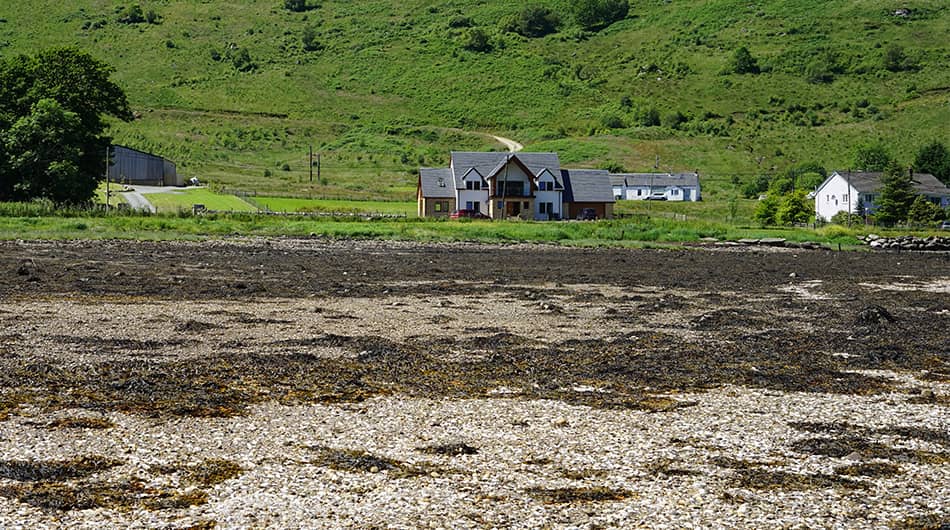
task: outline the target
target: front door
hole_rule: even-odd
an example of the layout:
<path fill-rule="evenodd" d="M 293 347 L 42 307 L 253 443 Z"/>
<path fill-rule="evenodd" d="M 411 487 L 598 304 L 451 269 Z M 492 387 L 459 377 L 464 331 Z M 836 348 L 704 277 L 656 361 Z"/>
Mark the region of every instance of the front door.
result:
<path fill-rule="evenodd" d="M 509 202 L 506 202 L 506 216 L 511 217 L 515 217 L 519 215 L 521 211 L 520 201 L 513 201 Z"/>

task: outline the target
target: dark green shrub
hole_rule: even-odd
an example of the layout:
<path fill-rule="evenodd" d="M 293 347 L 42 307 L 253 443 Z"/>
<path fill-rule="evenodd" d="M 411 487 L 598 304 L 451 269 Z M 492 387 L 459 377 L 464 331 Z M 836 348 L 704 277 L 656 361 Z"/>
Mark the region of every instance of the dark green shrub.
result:
<path fill-rule="evenodd" d="M 124 7 L 120 7 L 119 10 L 118 22 L 125 24 L 134 24 L 146 22 L 146 19 L 143 11 L 140 5 L 136 4 L 132 4 Z"/>
<path fill-rule="evenodd" d="M 309 51 L 321 51 L 325 46 L 317 38 L 317 33 L 315 28 L 309 26 L 304 29 L 301 38 L 304 50 Z"/>
<path fill-rule="evenodd" d="M 290 11 L 297 12 L 304 12 L 309 9 L 306 0 L 284 0 L 284 8 Z"/>
<path fill-rule="evenodd" d="M 760 73 L 760 68 L 756 59 L 750 54 L 752 53 L 744 46 L 736 49 L 727 69 L 727 73 L 748 74 L 756 74 Z"/>
<path fill-rule="evenodd" d="M 523 36 L 531 38 L 541 37 L 556 32 L 560 22 L 559 17 L 552 11 L 545 7 L 535 5 L 531 5 L 524 8 L 516 15 L 507 21 L 504 27 L 505 31 L 517 33 Z"/>
<path fill-rule="evenodd" d="M 573 4 L 573 13 L 576 22 L 584 29 L 591 30 L 603 28 L 623 19 L 628 15 L 629 9 L 629 4 L 627 0 L 576 0 Z"/>
<path fill-rule="evenodd" d="M 474 23 L 470 17 L 460 15 L 455 17 L 450 20 L 448 26 L 451 28 L 464 28 L 473 27 Z"/>
<path fill-rule="evenodd" d="M 247 49 L 243 48 L 233 50 L 229 53 L 231 62 L 234 68 L 242 72 L 249 72 L 254 70 L 258 67 L 253 61 Z"/>
<path fill-rule="evenodd" d="M 478 28 L 470 28 L 463 36 L 461 42 L 461 47 L 467 50 L 477 52 L 488 52 L 492 50 L 492 46 L 488 35 L 482 30 Z"/>

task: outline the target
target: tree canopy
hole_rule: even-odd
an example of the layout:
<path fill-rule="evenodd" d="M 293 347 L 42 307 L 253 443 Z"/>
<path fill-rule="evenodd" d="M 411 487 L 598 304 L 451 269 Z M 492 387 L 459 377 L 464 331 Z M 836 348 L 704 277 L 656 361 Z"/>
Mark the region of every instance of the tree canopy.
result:
<path fill-rule="evenodd" d="M 86 53 L 73 48 L 58 48 L 41 52 L 34 56 L 21 55 L 0 62 L 0 196 L 0 200 L 27 200 L 41 197 L 64 203 L 80 203 L 90 200 L 104 172 L 105 153 L 112 140 L 104 134 L 107 128 L 106 114 L 127 121 L 133 118 L 126 96 L 120 87 L 109 79 L 114 69 Z"/>
<path fill-rule="evenodd" d="M 886 226 L 906 221 L 910 209 L 916 198 L 916 194 L 913 186 L 912 175 L 897 164 L 892 162 L 886 169 L 882 178 L 883 187 L 880 194 L 879 207 L 876 214 L 877 221 Z"/>
<path fill-rule="evenodd" d="M 628 15 L 629 5 L 627 0 L 575 0 L 573 3 L 573 11 L 576 22 L 582 27 L 589 30 L 602 28 L 623 19 Z"/>
<path fill-rule="evenodd" d="M 934 140 L 920 148 L 915 157 L 914 164 L 914 169 L 920 172 L 931 174 L 946 184 L 950 185 L 950 152 L 940 141 Z"/>

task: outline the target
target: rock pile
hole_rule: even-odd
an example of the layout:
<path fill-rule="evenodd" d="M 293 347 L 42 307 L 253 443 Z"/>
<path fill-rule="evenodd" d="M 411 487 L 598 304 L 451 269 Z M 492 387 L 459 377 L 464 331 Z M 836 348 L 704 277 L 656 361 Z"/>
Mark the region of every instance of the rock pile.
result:
<path fill-rule="evenodd" d="M 931 236 L 925 238 L 910 236 L 902 236 L 891 238 L 885 238 L 874 234 L 870 234 L 860 239 L 871 247 L 877 249 L 885 250 L 889 249 L 894 250 L 937 251 L 950 251 L 950 237 Z"/>

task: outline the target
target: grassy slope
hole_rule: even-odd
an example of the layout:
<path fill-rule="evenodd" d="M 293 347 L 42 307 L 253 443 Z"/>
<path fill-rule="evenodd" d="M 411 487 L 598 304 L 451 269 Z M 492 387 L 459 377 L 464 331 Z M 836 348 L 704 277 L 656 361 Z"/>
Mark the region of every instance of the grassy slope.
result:
<path fill-rule="evenodd" d="M 95 0 L 66 3 L 42 0 L 8 6 L 0 30 L 1 53 L 35 52 L 38 46 L 74 44 L 117 66 L 116 76 L 142 117 L 131 124 L 118 124 L 114 135 L 122 143 L 161 153 L 177 161 L 181 171 L 227 187 L 305 197 L 407 200 L 413 196 L 415 167 L 444 163 L 450 149 L 502 149 L 481 131 L 497 132 L 524 142 L 528 149 L 558 149 L 566 165 L 580 166 L 616 162 L 631 170 L 649 170 L 659 158 L 661 168 L 701 170 L 706 200 L 721 202 L 732 193 L 731 176 L 748 177 L 812 159 L 834 169 L 849 166 L 855 144 L 882 138 L 906 164 L 916 147 L 934 137 L 950 144 L 950 54 L 945 37 L 950 31 L 950 10 L 943 0 L 910 0 L 900 4 L 915 11 L 910 21 L 893 16 L 894 3 L 880 0 L 774 0 L 752 3 L 735 0 L 651 0 L 634 4 L 629 18 L 590 36 L 566 24 L 559 34 L 533 40 L 499 32 L 499 20 L 520 8 L 516 4 L 459 0 L 432 8 L 422 0 L 348 2 L 328 0 L 306 14 L 286 12 L 280 1 L 202 2 L 171 0 L 142 4 L 162 14 L 162 24 L 128 26 L 115 23 L 115 3 Z M 635 126 L 635 111 L 654 105 L 664 116 L 674 111 L 709 118 L 692 123 L 723 129 L 724 135 Z M 459 30 L 449 29 L 447 20 L 462 13 L 493 35 L 496 49 L 487 55 L 459 50 Z M 827 85 L 807 83 L 803 67 L 823 51 L 836 52 L 849 71 Z M 744 44 L 772 72 L 758 75 L 720 75 L 734 48 Z M 884 46 L 900 43 L 923 66 L 919 71 L 892 73 L 879 68 Z M 211 57 L 232 47 L 247 48 L 258 67 L 247 74 Z M 303 51 L 299 35 L 307 25 L 315 28 L 324 51 Z M 312 143 L 322 154 L 321 178 L 309 181 L 307 149 Z M 605 129 L 603 116 L 619 116 L 630 128 Z M 84 22 L 109 21 L 102 29 L 82 30 Z M 564 12 L 563 1 L 540 2 Z M 620 107 L 625 95 L 633 107 Z"/>

